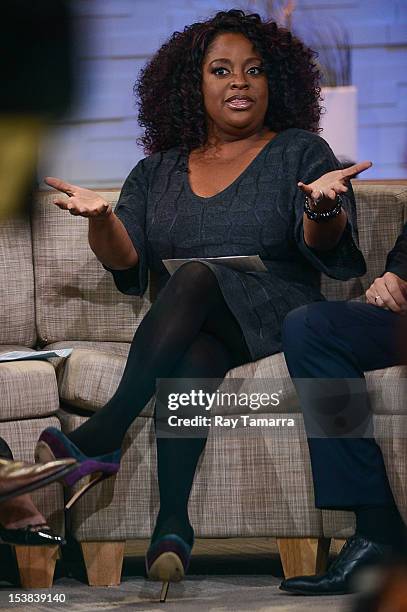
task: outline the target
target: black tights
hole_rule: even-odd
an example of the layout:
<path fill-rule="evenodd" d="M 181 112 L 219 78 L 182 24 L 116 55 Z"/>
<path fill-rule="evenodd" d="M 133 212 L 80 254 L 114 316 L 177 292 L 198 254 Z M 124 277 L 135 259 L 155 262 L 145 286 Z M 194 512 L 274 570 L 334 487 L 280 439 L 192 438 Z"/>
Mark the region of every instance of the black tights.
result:
<path fill-rule="evenodd" d="M 123 376 L 115 393 L 108 403 L 86 422 L 68 436 L 86 454 L 93 456 L 112 451 L 120 447 L 127 430 L 155 392 L 156 378 L 223 378 L 228 370 L 251 360 L 250 354 L 239 325 L 225 302 L 216 277 L 206 265 L 199 262 L 190 262 L 182 266 L 170 279 L 137 329 L 132 342 Z M 198 460 L 206 442 L 206 438 L 179 438 L 173 439 L 157 437 L 158 473 L 160 496 L 160 511 L 153 539 L 164 533 L 174 532 L 190 540 L 191 530 L 188 519 L 187 505 Z"/>

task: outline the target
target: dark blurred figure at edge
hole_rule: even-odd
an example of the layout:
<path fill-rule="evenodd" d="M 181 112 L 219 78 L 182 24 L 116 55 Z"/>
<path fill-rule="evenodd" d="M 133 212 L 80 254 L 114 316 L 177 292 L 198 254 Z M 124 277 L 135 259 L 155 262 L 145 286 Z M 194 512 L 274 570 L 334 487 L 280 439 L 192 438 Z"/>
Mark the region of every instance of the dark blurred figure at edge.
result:
<path fill-rule="evenodd" d="M 2 14 L 0 21 L 0 69 L 1 79 L 0 102 L 0 220 L 25 208 L 31 199 L 30 195 L 35 184 L 38 144 L 48 122 L 59 118 L 70 109 L 73 99 L 74 68 L 73 63 L 73 30 L 71 20 L 72 3 L 64 0 L 3 0 L 1 4 Z"/>
<path fill-rule="evenodd" d="M 71 107 L 73 86 L 72 33 L 70 3 L 60 0 L 3 0 L 1 5 L 2 15 L 0 22 L 0 65 L 1 77 L 0 106 L 0 224 L 16 216 L 28 215 L 33 193 L 36 184 L 36 169 L 38 145 L 48 122 L 58 118 Z M 29 492 L 62 478 L 73 467 L 72 462 L 61 461 L 38 465 L 15 461 L 8 445 L 4 439 L 0 437 L 0 543 L 27 545 L 52 545 L 65 543 L 63 538 L 50 530 L 44 517 L 34 505 Z M 0 261 L 0 266 L 6 266 L 8 261 Z"/>

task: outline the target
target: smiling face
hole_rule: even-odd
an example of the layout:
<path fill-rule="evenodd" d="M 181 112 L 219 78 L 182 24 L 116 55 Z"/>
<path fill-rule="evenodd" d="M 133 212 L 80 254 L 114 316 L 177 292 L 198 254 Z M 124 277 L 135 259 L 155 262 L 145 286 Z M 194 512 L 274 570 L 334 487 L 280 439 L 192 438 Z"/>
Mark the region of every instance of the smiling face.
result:
<path fill-rule="evenodd" d="M 247 137 L 263 130 L 265 117 L 268 105 L 268 81 L 263 68 L 261 56 L 256 50 L 252 42 L 241 33 L 224 33 L 216 36 L 208 48 L 202 64 L 202 89 L 208 125 L 209 137 L 214 137 L 221 140 L 230 140 Z"/>

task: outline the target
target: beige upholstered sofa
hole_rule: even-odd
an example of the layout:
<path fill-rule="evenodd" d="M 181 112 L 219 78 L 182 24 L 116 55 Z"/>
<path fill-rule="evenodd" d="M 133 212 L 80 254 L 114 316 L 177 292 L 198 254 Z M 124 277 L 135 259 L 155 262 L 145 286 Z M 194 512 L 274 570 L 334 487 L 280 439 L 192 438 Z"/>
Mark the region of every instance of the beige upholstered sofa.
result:
<path fill-rule="evenodd" d="M 117 292 L 110 274 L 97 261 L 87 242 L 87 222 L 83 218 L 70 216 L 51 204 L 52 193 L 40 193 L 29 219 L 14 220 L 0 225 L 0 281 L 1 285 L 0 332 L 0 353 L 23 348 L 75 348 L 69 359 L 0 364 L 0 431 L 17 456 L 31 461 L 36 440 L 43 427 L 60 424 L 68 432 L 111 397 L 119 382 L 134 331 L 150 305 L 147 294 L 144 298 L 129 297 Z M 315 510 L 307 446 L 298 403 L 281 353 L 231 371 L 227 377 L 242 379 L 280 379 L 283 392 L 280 406 L 267 408 L 269 415 L 294 415 L 297 425 L 290 434 L 280 428 L 213 429 L 197 473 L 190 501 L 191 518 L 198 537 L 277 537 L 286 576 L 323 567 L 330 538 L 343 538 L 352 533 L 353 525 L 350 514 Z M 150 537 L 158 505 L 152 411 L 150 404 L 126 435 L 122 467 L 118 475 L 95 487 L 70 512 L 70 530 L 81 544 L 90 584 L 113 584 L 119 582 L 125 540 Z M 386 256 L 407 218 L 407 186 L 355 185 L 358 206 L 360 241 L 368 266 L 367 276 L 344 283 L 323 278 L 323 288 L 329 299 L 353 299 L 362 296 L 372 280 L 382 272 Z M 369 383 L 375 390 L 373 402 L 379 440 L 382 445 L 393 490 L 401 510 L 407 520 L 407 439 L 396 436 L 407 418 L 407 406 L 403 392 L 403 368 L 397 367 L 368 374 Z M 20 548 L 16 551 L 23 583 L 33 586 L 51 585 L 56 551 Z M 58 483 L 34 495 L 54 529 L 64 531 L 63 490 Z M 102 195 L 115 204 L 118 191 L 106 191 Z"/>

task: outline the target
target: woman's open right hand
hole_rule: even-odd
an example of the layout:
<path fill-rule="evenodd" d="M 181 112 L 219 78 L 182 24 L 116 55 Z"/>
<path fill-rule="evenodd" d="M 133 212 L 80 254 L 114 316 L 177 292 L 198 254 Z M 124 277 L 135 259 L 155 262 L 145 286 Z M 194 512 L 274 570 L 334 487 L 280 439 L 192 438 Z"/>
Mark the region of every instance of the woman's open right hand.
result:
<path fill-rule="evenodd" d="M 112 214 L 112 209 L 111 205 L 94 191 L 76 186 L 68 183 L 58 178 L 50 177 L 46 177 L 44 180 L 46 184 L 67 195 L 68 198 L 60 196 L 54 198 L 53 203 L 63 210 L 68 210 L 70 214 L 77 216 L 81 216 L 89 218 L 104 219 Z"/>

